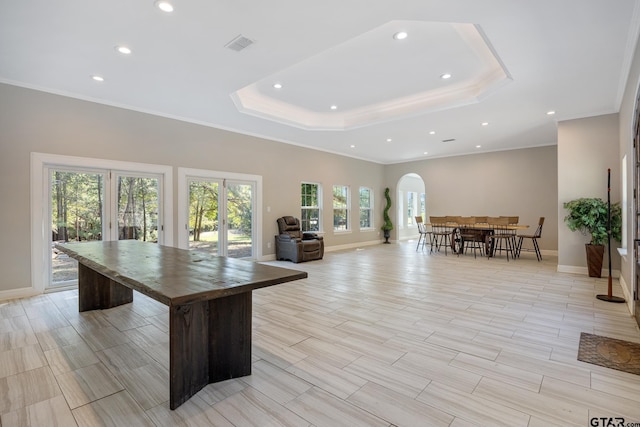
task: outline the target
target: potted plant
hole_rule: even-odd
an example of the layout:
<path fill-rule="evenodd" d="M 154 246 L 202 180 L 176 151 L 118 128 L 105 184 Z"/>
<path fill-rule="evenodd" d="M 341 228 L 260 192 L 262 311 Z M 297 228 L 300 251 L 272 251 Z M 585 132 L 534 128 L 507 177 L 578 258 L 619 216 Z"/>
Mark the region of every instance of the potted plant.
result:
<path fill-rule="evenodd" d="M 591 237 L 591 241 L 586 244 L 587 264 L 590 277 L 601 277 L 604 250 L 604 246 L 608 240 L 608 207 L 606 202 L 598 198 L 581 198 L 564 203 L 564 208 L 568 210 L 568 215 L 563 219 L 571 231 L 579 231 L 586 235 L 589 233 Z M 615 203 L 611 205 L 611 237 L 617 241 L 621 241 L 621 233 L 622 217 L 620 203 Z"/>
<path fill-rule="evenodd" d="M 390 191 L 388 187 L 386 187 L 384 195 L 385 193 L 386 204 L 383 213 L 383 217 L 384 223 L 381 228 L 383 230 L 385 239 L 385 243 L 389 243 L 390 231 L 393 230 L 393 225 L 388 212 L 391 207 L 391 202 Z"/>

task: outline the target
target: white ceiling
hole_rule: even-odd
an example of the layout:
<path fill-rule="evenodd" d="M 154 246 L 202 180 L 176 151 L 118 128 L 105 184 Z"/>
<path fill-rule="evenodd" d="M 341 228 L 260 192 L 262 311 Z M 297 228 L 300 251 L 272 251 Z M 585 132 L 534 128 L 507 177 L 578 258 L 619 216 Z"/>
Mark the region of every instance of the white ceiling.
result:
<path fill-rule="evenodd" d="M 639 0 L 367 0 L 328 0 L 313 3 L 297 0 L 252 1 L 172 0 L 175 10 L 170 15 L 155 8 L 153 0 L 88 1 L 84 0 L 0 0 L 0 82 L 23 86 L 323 150 L 385 164 L 436 157 L 556 144 L 556 121 L 617 112 L 639 30 Z M 224 46 L 241 34 L 255 43 L 238 53 Z M 132 48 L 132 55 L 119 54 L 114 48 L 120 44 Z M 394 40 L 397 31 L 408 31 L 406 40 Z M 91 75 L 104 76 L 104 82 L 93 82 Z M 444 72 L 453 74 L 447 81 L 439 78 Z"/>

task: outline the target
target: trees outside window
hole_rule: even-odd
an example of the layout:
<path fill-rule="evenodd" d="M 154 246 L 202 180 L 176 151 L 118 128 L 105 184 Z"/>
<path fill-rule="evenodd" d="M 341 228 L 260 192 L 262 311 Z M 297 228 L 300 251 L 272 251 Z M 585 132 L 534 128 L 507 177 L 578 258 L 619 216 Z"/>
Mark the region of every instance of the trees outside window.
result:
<path fill-rule="evenodd" d="M 313 231 L 318 232 L 321 228 L 321 188 L 320 184 L 303 182 L 301 185 L 301 227 L 303 231 Z"/>
<path fill-rule="evenodd" d="M 119 176 L 117 184 L 119 240 L 134 239 L 143 241 L 158 242 L 158 205 L 159 201 L 158 178 L 150 178 L 131 176 Z"/>
<path fill-rule="evenodd" d="M 371 189 L 366 187 L 360 187 L 359 192 L 360 228 L 363 229 L 373 228 L 372 212 L 373 210 L 373 193 Z"/>
<path fill-rule="evenodd" d="M 346 231 L 350 229 L 349 224 L 349 187 L 342 185 L 333 185 L 333 221 L 334 231 Z"/>

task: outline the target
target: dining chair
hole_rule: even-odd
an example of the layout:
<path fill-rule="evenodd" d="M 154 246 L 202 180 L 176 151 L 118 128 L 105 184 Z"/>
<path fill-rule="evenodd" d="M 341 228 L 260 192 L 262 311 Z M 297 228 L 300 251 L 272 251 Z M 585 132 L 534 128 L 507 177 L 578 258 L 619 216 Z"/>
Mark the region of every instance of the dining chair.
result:
<path fill-rule="evenodd" d="M 460 217 L 458 221 L 460 233 L 461 245 L 458 254 L 465 253 L 468 249 L 472 249 L 474 254 L 475 259 L 477 256 L 477 250 L 479 249 L 482 256 L 484 252 L 485 242 L 483 238 L 483 232 L 475 228 L 476 221 L 475 217 Z"/>
<path fill-rule="evenodd" d="M 438 217 L 434 216 L 430 216 L 430 222 L 432 229 L 432 238 L 431 252 L 433 252 L 434 248 L 439 251 L 443 244 L 445 248 L 445 255 L 447 255 L 448 248 L 451 244 L 452 226 L 447 217 L 442 216 Z"/>
<path fill-rule="evenodd" d="M 515 237 L 515 231 L 509 228 L 509 217 L 489 217 L 487 220 L 489 224 L 493 227 L 494 231 L 489 237 L 491 241 L 491 249 L 487 255 L 488 258 L 495 257 L 496 253 L 505 250 L 508 262 L 510 252 L 512 259 L 515 259 L 514 241 Z"/>
<path fill-rule="evenodd" d="M 419 238 L 416 250 L 422 245 L 423 251 L 428 239 L 430 246 L 431 246 L 432 236 L 432 232 L 428 230 L 426 225 L 423 221 L 422 216 L 415 216 L 415 220 L 417 225 L 419 234 Z"/>
<path fill-rule="evenodd" d="M 518 240 L 516 248 L 516 255 L 519 259 L 521 253 L 524 239 L 531 239 L 533 248 L 524 248 L 525 251 L 535 252 L 538 261 L 542 260 L 541 252 L 537 241 L 541 236 L 545 217 L 540 217 L 537 228 L 533 235 L 518 234 L 517 236 Z"/>
<path fill-rule="evenodd" d="M 517 226 L 519 222 L 519 216 L 504 216 L 509 219 L 508 220 L 508 225 Z M 510 234 L 512 234 L 513 237 L 512 242 L 512 246 L 514 254 L 515 254 L 517 246 L 516 234 L 516 230 L 514 228 L 513 230 L 509 230 Z"/>

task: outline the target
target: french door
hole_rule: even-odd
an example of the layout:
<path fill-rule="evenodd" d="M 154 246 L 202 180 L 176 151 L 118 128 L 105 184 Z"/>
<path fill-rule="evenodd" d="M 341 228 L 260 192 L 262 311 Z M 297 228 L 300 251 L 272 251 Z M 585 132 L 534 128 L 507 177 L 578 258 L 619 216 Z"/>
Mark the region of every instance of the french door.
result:
<path fill-rule="evenodd" d="M 262 176 L 186 168 L 178 168 L 178 201 L 179 247 L 192 250 L 203 251 L 212 255 L 251 259 L 259 259 L 261 238 L 258 225 L 262 219 L 260 204 L 262 185 Z"/>
<path fill-rule="evenodd" d="M 188 177 L 189 196 L 188 235 L 188 248 L 193 250 L 204 251 L 213 255 L 226 256 L 236 258 L 254 258 L 254 204 L 255 184 L 251 182 L 245 182 L 222 179 L 195 177 Z"/>
<path fill-rule="evenodd" d="M 161 237 L 161 175 L 124 171 L 96 169 L 84 169 L 69 167 L 55 167 L 49 169 L 49 199 L 50 225 L 49 236 L 50 259 L 48 287 L 59 287 L 77 284 L 77 262 L 53 247 L 55 243 L 82 243 L 91 241 L 132 239 L 157 243 Z"/>
<path fill-rule="evenodd" d="M 51 169 L 50 174 L 49 200 L 50 224 L 50 232 L 51 240 L 47 246 L 51 249 L 48 287 L 58 287 L 77 283 L 77 262 L 65 254 L 56 250 L 53 246 L 56 243 L 96 241 L 102 240 L 105 234 L 104 219 L 104 207 L 105 191 L 104 184 L 106 177 L 105 172 L 62 169 Z"/>

